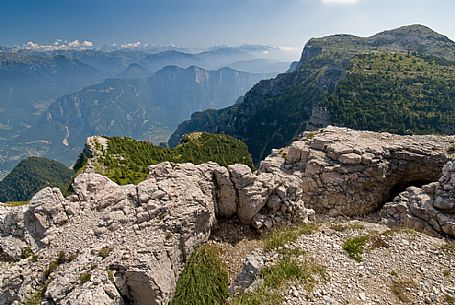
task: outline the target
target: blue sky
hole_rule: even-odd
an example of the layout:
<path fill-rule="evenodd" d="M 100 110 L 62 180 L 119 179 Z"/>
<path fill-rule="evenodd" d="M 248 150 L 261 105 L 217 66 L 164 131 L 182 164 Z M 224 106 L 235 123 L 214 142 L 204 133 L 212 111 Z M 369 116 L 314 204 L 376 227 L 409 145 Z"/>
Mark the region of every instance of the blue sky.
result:
<path fill-rule="evenodd" d="M 93 41 L 98 48 L 105 44 L 139 41 L 164 45 L 171 44 L 190 47 L 204 47 L 214 45 L 236 45 L 246 43 L 268 44 L 278 46 L 292 46 L 300 49 L 310 37 L 339 33 L 347 33 L 365 36 L 384 30 L 408 24 L 417 23 L 425 24 L 455 40 L 455 0 L 0 0 L 0 45 L 7 46 L 20 45 L 28 41 L 45 44 L 51 43 L 57 39 L 71 40 L 75 39 Z"/>

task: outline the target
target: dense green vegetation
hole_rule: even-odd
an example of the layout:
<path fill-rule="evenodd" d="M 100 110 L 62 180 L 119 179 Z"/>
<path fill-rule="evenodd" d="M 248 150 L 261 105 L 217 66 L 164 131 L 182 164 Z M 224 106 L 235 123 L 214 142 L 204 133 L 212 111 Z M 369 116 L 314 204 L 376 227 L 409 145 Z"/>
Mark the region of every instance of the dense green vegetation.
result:
<path fill-rule="evenodd" d="M 252 167 L 252 160 L 247 147 L 244 143 L 229 136 L 204 133 L 195 133 L 185 136 L 182 140 L 181 144 L 174 148 L 168 148 L 156 146 L 149 142 L 141 141 L 137 141 L 129 138 L 117 137 L 109 138 L 108 149 L 99 159 L 97 168 L 100 173 L 105 175 L 114 181 L 122 185 L 131 183 L 136 184 L 144 180 L 148 174 L 148 166 L 166 161 L 177 163 L 192 162 L 190 163 L 199 164 L 212 161 L 224 166 L 237 163 L 246 164 Z M 84 164 L 84 158 L 80 158 L 80 161 L 75 168 L 76 172 Z"/>
<path fill-rule="evenodd" d="M 334 94 L 328 97 L 326 104 L 335 123 L 357 129 L 365 129 L 377 131 L 387 131 L 400 134 L 451 133 L 455 132 L 455 63 L 429 56 L 421 57 L 409 54 L 384 52 L 375 52 L 358 56 L 353 61 L 346 78 L 339 83 Z"/>
<path fill-rule="evenodd" d="M 178 280 L 174 297 L 171 304 L 174 305 L 202 305 L 223 304 L 229 295 L 228 288 L 228 274 L 225 266 L 222 262 L 219 256 L 218 249 L 213 246 L 205 245 L 196 250 L 187 262 Z"/>
<path fill-rule="evenodd" d="M 38 157 L 30 157 L 17 165 L 6 178 L 0 181 L 0 201 L 6 202 L 9 201 L 25 201 L 31 199 L 34 194 L 45 187 L 58 187 L 63 190 L 66 190 L 69 182 L 74 172 L 59 162 Z"/>

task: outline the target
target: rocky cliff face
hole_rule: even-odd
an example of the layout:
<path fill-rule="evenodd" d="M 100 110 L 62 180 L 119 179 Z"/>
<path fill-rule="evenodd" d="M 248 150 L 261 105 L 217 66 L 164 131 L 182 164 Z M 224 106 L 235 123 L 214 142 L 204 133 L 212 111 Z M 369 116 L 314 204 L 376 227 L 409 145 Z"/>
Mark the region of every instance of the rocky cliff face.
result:
<path fill-rule="evenodd" d="M 300 139 L 284 150 L 276 151 L 262 162 L 260 170 L 266 172 L 275 172 L 285 168 L 302 179 L 303 200 L 319 213 L 335 215 L 356 215 L 368 213 L 381 208 L 384 203 L 388 201 L 391 196 L 410 185 L 421 185 L 438 179 L 440 170 L 452 157 L 448 150 L 455 138 L 451 136 L 444 137 L 438 136 L 401 136 L 384 133 L 378 133 L 363 131 L 358 131 L 330 126 L 324 129 L 314 132 L 305 132 Z M 281 164 L 275 164 L 280 155 L 284 158 Z"/>
<path fill-rule="evenodd" d="M 119 186 L 105 177 L 88 171 L 76 177 L 73 184 L 74 193 L 65 199 L 58 189 L 47 188 L 37 193 L 28 206 L 11 208 L 0 204 L 0 304 L 18 304 L 33 300 L 42 300 L 46 304 L 169 304 L 184 262 L 197 246 L 207 241 L 219 218 L 238 217 L 243 224 L 248 224 L 259 230 L 267 230 L 279 224 L 304 222 L 313 219 L 314 211 L 305 207 L 310 207 L 322 215 L 352 215 L 363 214 L 381 209 L 394 192 L 413 184 L 436 181 L 442 168 L 443 176 L 432 188 L 424 186 L 419 192 L 412 188 L 387 205 L 382 214 L 394 221 L 424 223 L 421 227 L 432 227 L 434 231 L 454 236 L 453 171 L 450 149 L 455 137 L 431 136 L 399 136 L 386 133 L 365 132 L 333 127 L 311 133 L 305 133 L 289 147 L 275 151 L 263 161 L 256 173 L 244 165 L 220 166 L 214 163 L 198 165 L 164 163 L 150 167 L 149 178 L 137 185 Z M 419 202 L 425 203 L 423 211 Z"/>

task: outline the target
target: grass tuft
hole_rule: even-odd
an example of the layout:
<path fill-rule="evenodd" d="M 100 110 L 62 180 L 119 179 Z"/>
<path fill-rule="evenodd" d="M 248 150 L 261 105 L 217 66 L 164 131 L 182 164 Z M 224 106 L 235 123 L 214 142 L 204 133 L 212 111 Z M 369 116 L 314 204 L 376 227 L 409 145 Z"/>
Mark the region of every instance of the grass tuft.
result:
<path fill-rule="evenodd" d="M 29 201 L 7 201 L 9 202 L 4 202 L 7 206 L 14 207 L 23 206 L 29 203 Z"/>
<path fill-rule="evenodd" d="M 108 257 L 113 250 L 113 248 L 105 246 L 106 247 L 101 248 L 98 252 L 98 256 L 99 256 L 104 259 Z"/>
<path fill-rule="evenodd" d="M 91 280 L 91 273 L 89 272 L 81 272 L 79 276 L 79 280 L 81 285 Z"/>
<path fill-rule="evenodd" d="M 171 303 L 173 305 L 202 305 L 221 304 L 225 302 L 229 296 L 228 287 L 228 275 L 226 267 L 220 259 L 219 250 L 213 246 L 209 245 L 203 245 L 194 252 L 187 262 L 178 280 L 174 297 Z"/>
<path fill-rule="evenodd" d="M 44 270 L 43 274 L 44 280 L 36 291 L 24 304 L 27 305 L 40 305 L 45 295 L 46 290 L 48 285 L 51 280 L 50 277 L 53 272 L 62 264 L 70 262 L 77 257 L 74 255 L 66 255 L 65 251 L 60 251 L 57 256 L 57 258 L 49 262 L 48 267 Z M 38 261 L 38 256 L 33 254 L 32 257 L 32 261 Z"/>
<path fill-rule="evenodd" d="M 343 224 L 331 224 L 330 228 L 338 232 L 343 232 L 349 230 L 362 230 L 366 227 L 363 224 L 354 222 L 353 223 Z"/>
<path fill-rule="evenodd" d="M 305 283 L 306 287 L 310 292 L 313 288 L 315 283 L 315 273 L 325 278 L 325 268 L 313 262 L 306 260 L 304 262 L 300 262 L 294 259 L 286 257 L 274 265 L 264 268 L 261 273 L 265 287 L 275 289 L 282 287 L 284 283 L 295 282 Z"/>
<path fill-rule="evenodd" d="M 359 262 L 362 261 L 362 254 L 364 253 L 365 247 L 370 237 L 366 235 L 362 236 L 359 236 L 350 238 L 344 241 L 343 245 L 343 249 L 347 252 L 349 257 Z"/>
<path fill-rule="evenodd" d="M 23 248 L 21 254 L 21 258 L 24 259 L 31 257 L 33 255 L 33 251 L 32 251 L 31 247 L 27 246 Z"/>
<path fill-rule="evenodd" d="M 455 153 L 455 143 L 453 144 L 451 144 L 447 150 L 449 153 Z"/>
<path fill-rule="evenodd" d="M 231 305 L 269 305 L 282 304 L 285 298 L 280 294 L 276 292 L 267 289 L 262 287 L 253 292 L 242 294 L 235 297 L 230 300 L 228 304 Z"/>
<path fill-rule="evenodd" d="M 455 242 L 451 241 L 446 241 L 442 247 L 440 248 L 445 252 L 449 255 L 454 255 L 455 257 Z"/>
<path fill-rule="evenodd" d="M 319 229 L 319 225 L 312 223 L 304 224 L 297 226 L 287 226 L 278 228 L 270 232 L 264 239 L 264 251 L 268 252 L 269 251 L 275 250 L 288 244 L 294 242 L 302 235 L 307 235 L 311 234 L 315 232 Z"/>
<path fill-rule="evenodd" d="M 445 294 L 444 298 L 447 304 L 450 305 L 455 305 L 455 296 L 449 295 L 450 294 Z"/>
<path fill-rule="evenodd" d="M 312 291 L 316 282 L 316 276 L 326 280 L 327 278 L 326 268 L 310 260 L 306 260 L 302 262 L 290 257 L 285 257 L 274 265 L 264 268 L 261 272 L 262 284 L 255 291 L 244 294 L 238 295 L 228 301 L 230 305 L 269 305 L 280 304 L 284 302 L 284 298 L 280 290 L 289 283 L 303 283 L 308 291 Z"/>

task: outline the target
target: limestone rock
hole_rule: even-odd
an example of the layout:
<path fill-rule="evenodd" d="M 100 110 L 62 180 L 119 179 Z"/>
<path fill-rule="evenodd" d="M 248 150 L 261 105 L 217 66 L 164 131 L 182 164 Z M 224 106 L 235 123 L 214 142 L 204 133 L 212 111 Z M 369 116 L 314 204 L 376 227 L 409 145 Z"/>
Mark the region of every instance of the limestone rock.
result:
<path fill-rule="evenodd" d="M 451 177 L 455 177 L 455 159 L 446 163 L 442 170 L 441 176 L 437 182 L 425 185 L 420 188 L 415 187 L 411 187 L 397 196 L 393 201 L 386 204 L 381 212 L 384 218 L 398 222 L 429 234 L 441 234 L 455 237 L 455 211 L 454 207 L 455 199 L 455 190 L 454 192 L 455 180 Z"/>
<path fill-rule="evenodd" d="M 302 181 L 300 187 L 303 191 L 302 198 L 306 206 L 313 209 L 317 212 L 332 215 L 361 215 L 377 210 L 389 199 L 393 190 L 403 188 L 416 183 L 436 181 L 443 166 L 451 157 L 448 149 L 455 138 L 451 136 L 403 136 L 365 131 L 357 131 L 349 129 L 330 126 L 319 131 L 303 133 L 290 147 L 284 150 L 287 154 L 285 161 L 276 153 L 268 157 L 258 169 L 276 175 L 284 172 L 289 175 L 299 177 Z M 449 209 L 453 208 L 452 202 L 441 197 L 436 205 Z M 451 186 L 447 187 L 452 191 Z"/>
<path fill-rule="evenodd" d="M 177 280 L 184 263 L 197 246 L 207 241 L 212 228 L 216 223 L 215 216 L 228 217 L 236 214 L 243 223 L 250 224 L 257 215 L 265 215 L 266 222 L 257 226 L 261 228 L 269 228 L 281 222 L 289 222 L 306 219 L 310 213 L 301 201 L 300 178 L 286 174 L 252 173 L 248 166 L 234 165 L 226 168 L 213 163 L 194 165 L 189 163 L 176 165 L 166 162 L 161 164 L 150 166 L 149 178 L 137 185 L 119 186 L 106 177 L 93 173 L 83 173 L 76 177 L 73 183 L 74 194 L 65 199 L 58 189 L 45 188 L 34 197 L 27 206 L 19 208 L 0 207 L 0 250 L 10 259 L 18 260 L 17 268 L 0 275 L 0 283 L 18 283 L 14 285 L 3 285 L 0 294 L 4 299 L 26 301 L 38 291 L 44 288 L 44 304 L 168 304 L 172 298 Z M 23 247 L 31 247 L 36 261 L 19 258 Z M 50 271 L 51 275 L 43 271 L 56 262 L 57 266 Z M 276 214 L 263 211 L 268 203 Z M 20 283 L 14 280 L 20 278 Z"/>
<path fill-rule="evenodd" d="M 0 255 L 12 261 L 0 276 L 0 305 L 27 301 L 40 290 L 44 292 L 43 304 L 169 304 L 178 278 L 184 263 L 197 246 L 207 241 L 212 228 L 217 222 L 216 217 L 238 217 L 243 224 L 250 224 L 262 231 L 280 224 L 299 223 L 311 220 L 315 212 L 333 215 L 357 215 L 377 210 L 387 201 L 395 189 L 409 186 L 416 182 L 436 182 L 420 187 L 409 188 L 383 209 L 388 218 L 411 223 L 427 232 L 454 235 L 455 167 L 448 150 L 455 137 L 427 136 L 401 136 L 331 127 L 316 132 L 303 134 L 290 147 L 272 151 L 255 173 L 246 165 L 232 165 L 226 168 L 213 163 L 197 165 L 163 163 L 149 167 L 149 177 L 137 185 L 120 186 L 103 176 L 90 172 L 90 159 L 86 171 L 75 178 L 73 185 L 74 194 L 65 199 L 58 189 L 44 188 L 24 207 L 10 207 L 0 204 Z M 106 148 L 102 137 L 91 138 L 87 149 L 96 159 Z M 18 257 L 26 246 L 35 254 L 27 258 Z"/>
<path fill-rule="evenodd" d="M 219 167 L 214 171 L 216 182 L 218 186 L 217 213 L 222 217 L 229 217 L 233 216 L 236 212 L 238 203 L 236 189 L 233 183 L 230 178 L 228 169 L 224 167 Z"/>

